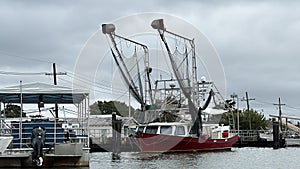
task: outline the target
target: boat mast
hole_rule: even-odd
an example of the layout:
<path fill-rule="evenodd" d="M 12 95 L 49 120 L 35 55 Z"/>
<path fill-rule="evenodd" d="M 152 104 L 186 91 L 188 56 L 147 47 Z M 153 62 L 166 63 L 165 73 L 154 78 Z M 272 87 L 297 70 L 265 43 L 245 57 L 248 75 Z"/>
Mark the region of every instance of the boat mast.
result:
<path fill-rule="evenodd" d="M 145 59 L 144 57 L 146 69 L 149 68 L 149 62 L 148 47 L 145 45 L 127 38 L 115 34 L 115 26 L 112 24 L 102 24 L 102 32 L 108 36 L 112 44 L 111 51 L 114 59 L 117 65 L 118 66 L 122 76 L 124 78 L 126 85 L 128 85 L 130 92 L 133 96 L 141 105 L 142 110 L 144 110 L 146 105 L 146 102 L 144 98 L 142 90 L 143 90 L 142 83 L 141 85 L 141 81 L 139 78 L 139 87 L 140 91 L 138 91 L 131 75 L 130 74 L 128 69 L 124 61 L 121 53 L 117 46 L 117 44 L 115 40 L 115 37 L 122 39 L 126 41 L 142 47 L 144 51 L 145 55 Z M 145 79 L 146 77 L 145 83 L 148 83 L 149 91 L 146 84 L 145 89 L 145 98 L 147 98 L 147 89 L 148 91 L 150 96 L 149 96 L 152 103 L 152 94 L 151 90 L 150 79 L 146 79 L 151 76 L 149 76 L 146 72 Z M 138 59 L 137 61 L 137 65 L 138 75 L 140 75 L 138 63 Z"/>

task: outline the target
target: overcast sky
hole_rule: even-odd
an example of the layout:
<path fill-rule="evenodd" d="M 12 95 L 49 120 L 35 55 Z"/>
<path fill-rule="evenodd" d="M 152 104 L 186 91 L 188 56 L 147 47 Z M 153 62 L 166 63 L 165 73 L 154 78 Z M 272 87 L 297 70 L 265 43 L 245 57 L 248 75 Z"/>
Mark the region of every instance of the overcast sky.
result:
<path fill-rule="evenodd" d="M 148 12 L 159 12 L 180 18 L 191 24 L 203 33 L 209 39 L 216 49 L 223 65 L 227 84 L 227 97 L 234 92 L 242 98 L 247 90 L 250 97 L 257 99 L 250 102 L 250 106 L 267 114 L 274 114 L 278 111 L 272 104 L 278 102 L 278 96 L 287 105 L 283 107 L 283 114 L 300 116 L 300 104 L 299 100 L 300 92 L 300 60 L 299 56 L 300 50 L 300 38 L 299 34 L 300 26 L 300 13 L 299 9 L 300 2 L 294 1 L 266 1 L 262 0 L 244 1 L 219 1 L 215 0 L 200 1 L 196 0 L 184 1 L 169 1 L 165 0 L 141 1 L 137 0 L 117 1 L 82 1 L 71 0 L 65 1 L 47 1 L 29 0 L 25 1 L 7 0 L 0 0 L 0 56 L 1 60 L 0 71 L 5 72 L 52 72 L 52 62 L 56 62 L 58 71 L 63 71 L 73 72 L 78 57 L 82 49 L 90 37 L 98 31 L 101 24 L 115 21 L 122 17 Z M 41 75 L 30 76 L 26 75 L 22 76 L 0 74 L 0 87 L 15 85 L 21 80 L 25 83 L 36 82 L 52 83 L 52 77 Z M 65 81 L 59 79 L 59 84 L 66 85 L 72 80 L 68 77 L 62 77 Z M 245 104 L 241 103 L 239 108 L 245 108 Z"/>

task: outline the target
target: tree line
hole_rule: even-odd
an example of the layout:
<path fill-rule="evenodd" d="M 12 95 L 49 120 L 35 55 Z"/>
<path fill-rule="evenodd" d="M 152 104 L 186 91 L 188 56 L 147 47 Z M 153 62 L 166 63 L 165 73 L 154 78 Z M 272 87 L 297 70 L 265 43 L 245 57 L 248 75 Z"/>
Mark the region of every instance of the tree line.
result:
<path fill-rule="evenodd" d="M 229 125 L 230 121 L 230 119 L 234 118 L 235 129 L 237 129 L 238 127 L 237 120 L 238 122 L 238 116 L 239 116 L 239 129 L 242 130 L 249 130 L 250 128 L 249 122 L 250 124 L 251 122 L 251 130 L 264 130 L 268 128 L 269 122 L 266 118 L 263 113 L 260 113 L 255 110 L 252 109 L 248 112 L 247 110 L 241 111 L 243 110 L 236 110 L 236 109 L 232 112 L 224 113 L 221 120 L 220 119 L 220 124 Z M 250 121 L 249 119 L 250 117 Z"/>

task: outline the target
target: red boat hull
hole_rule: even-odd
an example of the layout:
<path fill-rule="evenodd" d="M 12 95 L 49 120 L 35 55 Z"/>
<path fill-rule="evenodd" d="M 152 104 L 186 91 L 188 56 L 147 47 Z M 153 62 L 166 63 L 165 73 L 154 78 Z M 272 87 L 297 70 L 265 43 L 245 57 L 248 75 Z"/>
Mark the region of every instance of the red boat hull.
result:
<path fill-rule="evenodd" d="M 231 149 L 233 144 L 237 142 L 238 140 L 238 135 L 233 136 L 233 137 L 221 139 L 211 139 L 207 137 L 198 138 L 188 137 L 170 136 L 166 135 L 150 134 L 140 134 L 135 136 L 136 143 L 142 152 L 172 152 L 195 151 L 205 151 L 226 150 Z"/>

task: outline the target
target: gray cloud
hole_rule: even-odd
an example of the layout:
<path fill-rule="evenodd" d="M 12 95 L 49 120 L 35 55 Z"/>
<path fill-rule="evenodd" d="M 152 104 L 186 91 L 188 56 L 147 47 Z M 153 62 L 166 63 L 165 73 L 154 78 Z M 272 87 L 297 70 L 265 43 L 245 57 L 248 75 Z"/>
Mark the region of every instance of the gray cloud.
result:
<path fill-rule="evenodd" d="M 1 60 L 0 71 L 51 71 L 51 63 L 56 62 L 61 71 L 72 71 L 76 63 L 76 59 L 85 43 L 92 34 L 98 30 L 101 23 L 106 23 L 131 14 L 145 12 L 160 12 L 177 16 L 189 22 L 206 35 L 216 47 L 222 61 L 226 76 L 228 93 L 235 92 L 242 96 L 246 90 L 250 95 L 271 102 L 276 102 L 279 95 L 286 104 L 300 107 L 300 103 L 297 101 L 300 95 L 300 77 L 298 73 L 300 69 L 298 53 L 300 53 L 298 32 L 300 28 L 300 13 L 297 9 L 299 2 L 293 1 L 228 1 L 214 1 L 135 1 L 27 1 L 0 1 L 0 56 Z M 29 82 L 37 79 L 47 82 L 52 82 L 50 77 L 21 77 L 0 75 L 2 82 L 0 86 L 14 85 L 21 78 Z M 272 105 L 253 103 L 254 108 L 276 111 Z M 296 114 L 299 110 L 285 108 L 287 113 Z M 17 57 L 12 55 L 22 56 Z"/>

